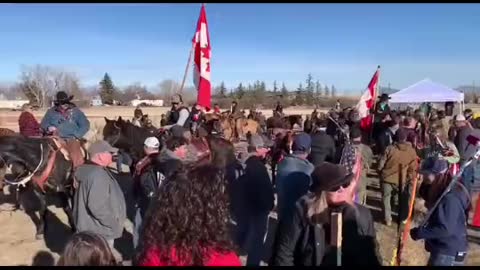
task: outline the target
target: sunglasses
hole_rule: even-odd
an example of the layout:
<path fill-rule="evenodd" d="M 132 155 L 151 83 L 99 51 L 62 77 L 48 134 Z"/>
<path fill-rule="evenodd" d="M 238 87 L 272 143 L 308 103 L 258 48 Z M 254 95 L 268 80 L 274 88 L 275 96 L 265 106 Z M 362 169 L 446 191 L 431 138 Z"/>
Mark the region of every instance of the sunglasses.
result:
<path fill-rule="evenodd" d="M 336 192 L 340 190 L 340 188 L 346 189 L 347 188 L 350 186 L 351 182 L 346 183 L 344 184 L 330 189 L 329 192 Z"/>
<path fill-rule="evenodd" d="M 337 192 L 341 188 L 345 189 L 349 187 L 351 185 L 352 181 L 349 181 L 341 185 L 337 186 L 334 187 L 327 191 L 330 192 Z M 351 173 L 344 177 L 346 178 L 351 177 Z"/>

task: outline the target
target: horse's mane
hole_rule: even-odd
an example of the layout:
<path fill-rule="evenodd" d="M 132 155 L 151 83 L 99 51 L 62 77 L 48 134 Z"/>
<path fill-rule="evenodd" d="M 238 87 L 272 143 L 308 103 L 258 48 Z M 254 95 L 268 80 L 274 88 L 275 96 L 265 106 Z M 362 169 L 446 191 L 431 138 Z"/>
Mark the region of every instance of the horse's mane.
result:
<path fill-rule="evenodd" d="M 34 170 L 38 164 L 41 159 L 40 155 L 41 151 L 40 145 L 44 145 L 43 146 L 45 156 L 49 149 L 48 140 L 47 138 L 29 138 L 22 136 L 9 136 L 7 137 L 0 137 L 0 156 L 2 159 L 20 162 L 24 164 L 29 170 Z"/>

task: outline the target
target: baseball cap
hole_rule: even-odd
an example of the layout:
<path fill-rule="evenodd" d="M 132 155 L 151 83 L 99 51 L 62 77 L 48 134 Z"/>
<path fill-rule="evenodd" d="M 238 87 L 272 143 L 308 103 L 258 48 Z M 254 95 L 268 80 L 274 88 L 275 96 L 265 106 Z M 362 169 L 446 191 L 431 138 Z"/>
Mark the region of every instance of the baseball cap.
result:
<path fill-rule="evenodd" d="M 155 137 L 149 137 L 145 140 L 144 145 L 145 146 L 149 148 L 158 148 L 160 147 L 160 143 L 158 139 Z"/>
<path fill-rule="evenodd" d="M 297 153 L 304 153 L 308 151 L 311 147 L 311 136 L 305 133 L 298 133 L 294 138 L 294 140 L 292 146 L 292 150 L 294 154 Z"/>
<path fill-rule="evenodd" d="M 324 162 L 315 168 L 311 175 L 312 179 L 312 183 L 310 187 L 310 192 L 318 193 L 324 191 L 329 191 L 333 192 L 337 190 L 341 187 L 345 187 L 349 185 L 353 178 L 353 174 L 348 172 L 348 171 L 344 166 L 327 162 Z"/>
<path fill-rule="evenodd" d="M 448 162 L 445 160 L 440 159 L 436 158 L 427 158 L 423 163 L 421 169 L 421 173 L 423 174 L 427 174 L 429 173 L 437 175 L 446 172 L 448 169 Z"/>
<path fill-rule="evenodd" d="M 251 136 L 249 142 L 249 146 L 256 148 L 259 148 L 264 147 L 264 143 L 263 138 L 259 135 L 256 134 Z"/>
<path fill-rule="evenodd" d="M 466 119 L 464 115 L 463 114 L 459 114 L 455 116 L 454 119 L 456 121 L 466 121 Z"/>
<path fill-rule="evenodd" d="M 89 147 L 88 152 L 90 156 L 101 153 L 116 153 L 118 152 L 118 148 L 113 147 L 107 142 L 103 140 L 102 140 L 95 142 Z"/>

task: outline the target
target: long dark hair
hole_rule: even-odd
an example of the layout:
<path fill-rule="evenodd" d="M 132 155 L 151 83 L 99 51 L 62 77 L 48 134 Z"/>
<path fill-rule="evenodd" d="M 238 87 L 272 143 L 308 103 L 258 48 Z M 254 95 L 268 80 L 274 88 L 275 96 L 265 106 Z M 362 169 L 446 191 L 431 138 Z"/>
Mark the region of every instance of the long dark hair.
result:
<path fill-rule="evenodd" d="M 160 261 L 168 265 L 179 263 L 183 264 L 204 265 L 209 259 L 209 251 L 215 250 L 216 252 L 227 253 L 235 251 L 230 239 L 228 227 L 229 214 L 228 201 L 222 170 L 213 165 L 209 164 L 194 167 L 182 168 L 174 173 L 159 189 L 158 196 L 147 213 L 142 238 L 140 251 L 137 255 L 136 262 L 141 264 L 143 260 L 154 253 L 158 254 Z"/>
<path fill-rule="evenodd" d="M 422 183 L 421 189 L 422 189 L 423 196 L 425 200 L 425 204 L 428 209 L 432 207 L 446 189 L 453 179 L 452 175 L 449 173 L 442 173 L 444 174 L 439 174 L 435 176 L 435 180 L 430 185 L 426 186 Z M 463 185 L 459 179 L 453 188 L 454 189 L 460 192 L 465 192 L 467 196 L 468 196 L 470 200 L 470 204 L 467 209 L 471 209 L 471 201 L 470 197 L 468 193 Z"/>
<path fill-rule="evenodd" d="M 108 244 L 104 238 L 92 232 L 81 232 L 73 235 L 68 242 L 56 266 L 116 266 L 117 263 Z"/>

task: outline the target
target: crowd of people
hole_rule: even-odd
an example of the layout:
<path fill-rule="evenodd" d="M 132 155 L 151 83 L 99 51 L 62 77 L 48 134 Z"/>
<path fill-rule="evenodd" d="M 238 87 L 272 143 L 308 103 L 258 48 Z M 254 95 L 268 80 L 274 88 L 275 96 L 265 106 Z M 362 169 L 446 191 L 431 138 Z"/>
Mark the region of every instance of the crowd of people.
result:
<path fill-rule="evenodd" d="M 247 146 L 246 153 L 223 168 L 189 155 L 188 140 L 183 133 L 170 137 L 163 146 L 154 135 L 144 141 L 144 157 L 132 167 L 135 207 L 133 242 L 135 250 L 133 264 L 143 266 L 188 265 L 223 266 L 241 266 L 239 254 L 247 254 L 247 266 L 259 266 L 267 253 L 273 253 L 266 263 L 282 266 L 304 265 L 311 266 L 336 265 L 339 248 L 331 243 L 332 229 L 342 232 L 341 265 L 381 265 L 373 219 L 367 204 L 368 174 L 376 170 L 380 178 L 385 226 L 392 226 L 393 206 L 397 206 L 398 223 L 406 223 L 409 218 L 409 203 L 414 192 L 412 183 L 421 178 L 417 194 L 433 212 L 425 226 L 413 228 L 410 233 L 413 240 L 425 239 L 425 248 L 430 254 L 429 265 L 463 265 L 468 251 L 467 236 L 468 213 L 472 208 L 472 187 L 480 170 L 475 162 L 463 170 L 460 179 L 446 196 L 441 196 L 458 173 L 461 165 L 471 159 L 478 149 L 471 137 L 480 138 L 480 119 L 474 119 L 472 111 L 467 110 L 453 117 L 453 104 L 445 103 L 445 110 L 436 110 L 429 104 L 423 104 L 416 110 L 409 108 L 399 111 L 390 108 L 388 95 L 382 95 L 375 107 L 372 132 L 366 132 L 353 112 L 342 109 L 339 101 L 329 113 L 319 117 L 316 113 L 307 118 L 303 131 L 293 135 L 289 151 L 278 163 L 275 184 L 268 170 L 267 161 L 273 143 L 261 133 L 242 138 Z M 88 161 L 75 163 L 75 193 L 73 211 L 76 232 L 67 244 L 58 264 L 73 266 L 119 265 L 122 259 L 114 247 L 113 242 L 121 237 L 126 219 L 126 202 L 120 186 L 108 168 L 120 155 L 117 149 L 105 141 L 93 142 L 88 149 Z M 67 141 L 70 153 L 78 153 L 78 144 L 88 131 L 88 120 L 63 91 L 57 94 L 56 104 L 38 124 L 26 105 L 19 120 L 20 134 L 34 138 L 44 133 L 54 133 Z M 162 117 L 162 129 L 167 130 L 180 126 L 195 131 L 203 109 L 196 105 L 190 110 L 182 104 L 181 97 L 175 97 L 169 115 Z M 272 249 L 267 251 L 266 236 L 269 230 L 269 218 L 272 211 L 276 212 L 278 224 Z M 342 213 L 342 228 L 334 227 L 332 213 Z M 136 110 L 132 123 L 142 127 L 142 113 Z M 238 103 L 233 103 L 229 114 L 236 115 Z M 220 113 L 219 106 L 215 105 L 212 112 Z M 281 106 L 276 108 L 276 113 L 283 115 Z M 437 208 L 431 209 L 440 200 Z"/>

